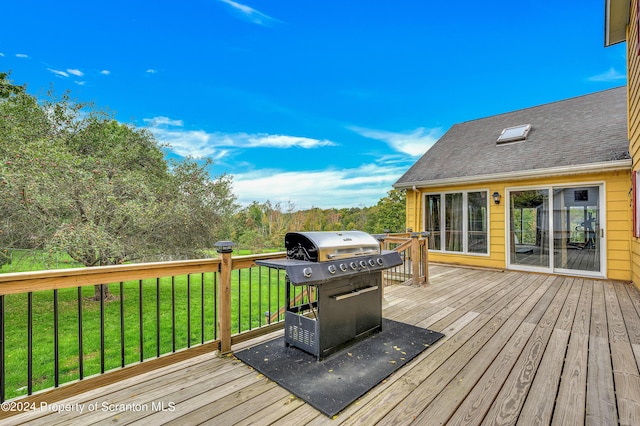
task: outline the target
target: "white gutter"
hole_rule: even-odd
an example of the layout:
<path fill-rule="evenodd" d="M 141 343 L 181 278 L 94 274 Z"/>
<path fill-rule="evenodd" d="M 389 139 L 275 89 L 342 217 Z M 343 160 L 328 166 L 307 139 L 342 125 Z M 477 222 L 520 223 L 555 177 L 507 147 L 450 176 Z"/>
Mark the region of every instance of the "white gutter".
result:
<path fill-rule="evenodd" d="M 399 189 L 411 188 L 415 190 L 416 187 L 423 188 L 492 182 L 520 180 L 553 176 L 560 176 L 604 172 L 609 172 L 623 170 L 630 170 L 632 166 L 632 159 L 620 160 L 569 166 L 499 173 L 494 174 L 458 177 L 421 181 L 407 182 L 393 185 L 394 188 Z"/>
<path fill-rule="evenodd" d="M 604 28 L 604 45 L 607 47 L 622 42 L 626 41 L 626 34 L 627 26 L 629 22 L 630 2 L 629 0 L 605 0 L 605 9 L 604 13 L 605 17 Z"/>

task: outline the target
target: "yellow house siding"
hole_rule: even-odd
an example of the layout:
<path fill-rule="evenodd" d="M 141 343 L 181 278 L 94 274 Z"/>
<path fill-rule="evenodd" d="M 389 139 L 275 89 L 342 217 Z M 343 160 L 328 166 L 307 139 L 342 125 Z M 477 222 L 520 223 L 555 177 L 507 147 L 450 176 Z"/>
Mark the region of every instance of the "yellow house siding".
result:
<path fill-rule="evenodd" d="M 636 18 L 637 14 L 637 1 L 630 2 L 631 7 L 629 24 L 627 30 L 627 68 L 628 80 L 627 84 L 628 96 L 628 123 L 630 146 L 630 153 L 633 160 L 632 170 L 640 170 L 640 57 L 638 54 L 638 22 Z M 640 288 L 640 239 L 633 237 L 633 233 L 630 231 L 631 247 L 631 278 L 635 285 Z"/>
<path fill-rule="evenodd" d="M 424 214 L 423 210 L 424 194 L 432 193 L 488 190 L 490 198 L 489 255 L 477 255 L 444 253 L 430 250 L 429 257 L 431 261 L 483 267 L 506 268 L 506 232 L 505 215 L 507 211 L 505 192 L 506 188 L 533 187 L 563 185 L 576 185 L 598 183 L 604 183 L 606 205 L 607 259 L 607 277 L 613 279 L 630 280 L 630 254 L 631 216 L 629 204 L 630 173 L 625 171 L 557 177 L 548 177 L 505 182 L 480 183 L 472 185 L 464 185 L 428 188 L 421 188 L 419 197 L 407 196 L 407 226 L 416 231 L 424 231 Z M 496 206 L 490 196 L 496 191 L 502 196 L 500 204 Z M 415 216 L 416 208 L 419 214 Z"/>
<path fill-rule="evenodd" d="M 405 220 L 407 229 L 411 229 L 415 231 L 420 231 L 415 224 L 420 222 L 419 218 L 421 205 L 420 198 L 420 193 L 412 190 L 413 189 L 407 189 L 406 194 L 406 215 Z M 402 232 L 406 230 L 392 230 L 398 232 Z"/>

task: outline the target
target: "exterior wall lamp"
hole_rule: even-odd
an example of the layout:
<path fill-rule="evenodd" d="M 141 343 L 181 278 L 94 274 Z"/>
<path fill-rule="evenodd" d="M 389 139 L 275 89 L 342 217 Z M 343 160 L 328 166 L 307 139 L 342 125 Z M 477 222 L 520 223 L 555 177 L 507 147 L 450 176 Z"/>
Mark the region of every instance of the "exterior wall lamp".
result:
<path fill-rule="evenodd" d="M 501 195 L 500 195 L 497 191 L 493 193 L 492 196 L 493 199 L 495 204 L 500 204 Z"/>
<path fill-rule="evenodd" d="M 214 244 L 214 248 L 215 247 L 217 252 L 221 254 L 226 253 L 230 253 L 233 251 L 233 247 L 237 244 L 231 241 L 219 241 Z"/>

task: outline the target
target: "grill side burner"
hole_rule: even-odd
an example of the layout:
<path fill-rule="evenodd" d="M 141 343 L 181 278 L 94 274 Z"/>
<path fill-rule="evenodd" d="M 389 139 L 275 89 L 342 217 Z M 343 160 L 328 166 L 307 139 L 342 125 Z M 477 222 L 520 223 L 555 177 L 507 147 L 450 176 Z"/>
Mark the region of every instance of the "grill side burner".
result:
<path fill-rule="evenodd" d="M 288 259 L 257 261 L 259 265 L 285 270 L 287 275 L 285 298 L 285 343 L 310 353 L 321 359 L 380 330 L 382 325 L 382 270 L 402 264 L 399 253 L 391 251 L 380 251 L 378 242 L 371 235 L 358 231 L 343 232 L 288 233 L 285 237 Z M 316 291 L 316 302 L 291 305 L 291 285 L 298 286 L 313 286 Z M 304 311 L 310 311 L 310 315 L 304 315 Z"/>

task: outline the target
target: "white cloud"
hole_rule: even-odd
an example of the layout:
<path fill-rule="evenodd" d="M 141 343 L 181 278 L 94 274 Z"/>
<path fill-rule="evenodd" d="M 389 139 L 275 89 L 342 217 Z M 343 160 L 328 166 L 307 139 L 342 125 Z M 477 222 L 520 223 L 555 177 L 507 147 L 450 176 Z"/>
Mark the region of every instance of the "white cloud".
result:
<path fill-rule="evenodd" d="M 182 130 L 178 131 L 157 127 L 150 127 L 149 129 L 161 144 L 168 145 L 170 150 L 183 157 L 189 157 L 200 158 L 207 157 L 222 158 L 226 153 L 215 144 L 211 143 L 211 139 L 210 135 L 203 131 L 186 131 Z"/>
<path fill-rule="evenodd" d="M 104 75 L 109 75 L 112 73 L 108 70 L 103 70 L 99 72 L 101 73 L 99 74 Z"/>
<path fill-rule="evenodd" d="M 242 16 L 250 22 L 260 25 L 266 26 L 274 22 L 281 22 L 255 9 L 245 5 L 236 2 L 231 0 L 220 0 L 221 2 L 226 4 L 232 7 L 235 11 L 239 12 Z"/>
<path fill-rule="evenodd" d="M 80 86 L 82 86 L 86 85 L 86 81 L 75 81 L 73 82 Z"/>
<path fill-rule="evenodd" d="M 183 120 L 174 120 L 164 116 L 160 116 L 149 119 L 143 119 L 144 122 L 149 123 L 149 125 L 153 127 L 162 126 L 172 126 L 183 127 Z"/>
<path fill-rule="evenodd" d="M 439 139 L 442 134 L 441 129 L 437 128 L 431 129 L 419 128 L 410 132 L 400 133 L 356 127 L 350 127 L 350 129 L 367 138 L 383 141 L 396 151 L 416 157 L 423 154 Z"/>
<path fill-rule="evenodd" d="M 147 68 L 146 73 L 153 74 L 159 73 L 158 72 L 158 70 L 154 69 L 148 69 Z"/>
<path fill-rule="evenodd" d="M 16 54 L 15 57 L 20 58 L 28 58 L 30 57 L 26 54 L 24 54 L 18 53 L 20 54 Z"/>
<path fill-rule="evenodd" d="M 4 57 L 6 55 L 4 53 L 0 52 L 0 57 Z"/>
<path fill-rule="evenodd" d="M 587 81 L 600 82 L 611 82 L 626 79 L 626 75 L 622 74 L 617 71 L 612 67 L 607 72 L 589 77 Z"/>
<path fill-rule="evenodd" d="M 68 73 L 64 71 L 47 68 L 47 70 L 60 77 L 69 77 L 69 75 Z"/>
<path fill-rule="evenodd" d="M 84 74 L 81 70 L 75 69 L 67 69 L 66 72 L 71 75 L 76 75 L 74 76 L 80 77 L 84 76 Z"/>
<path fill-rule="evenodd" d="M 328 140 L 321 140 L 303 137 L 299 137 L 282 135 L 276 135 L 260 134 L 254 135 L 238 134 L 234 136 L 242 146 L 251 147 L 260 147 L 283 148 L 297 147 L 306 148 L 315 148 L 323 146 L 335 146 L 336 144 Z"/>
<path fill-rule="evenodd" d="M 310 149 L 325 146 L 337 145 L 329 140 L 322 140 L 304 137 L 281 135 L 213 132 L 209 133 L 201 130 L 186 130 L 182 128 L 184 124 L 182 120 L 177 120 L 161 116 L 142 120 L 148 123 L 148 128 L 161 143 L 169 145 L 172 151 L 180 156 L 197 158 L 214 156 L 220 158 L 228 153 L 229 149 L 248 148 L 291 148 L 296 147 Z"/>
<path fill-rule="evenodd" d="M 264 170 L 233 175 L 233 187 L 240 203 L 246 205 L 254 201 L 263 202 L 268 201 L 285 205 L 290 202 L 295 205 L 296 210 L 307 209 L 312 207 L 327 208 L 333 207 L 338 208 L 360 206 L 364 207 L 374 205 L 392 189 L 392 185 L 406 169 L 404 168 L 368 164 L 357 168 L 337 170 L 289 171 Z"/>

